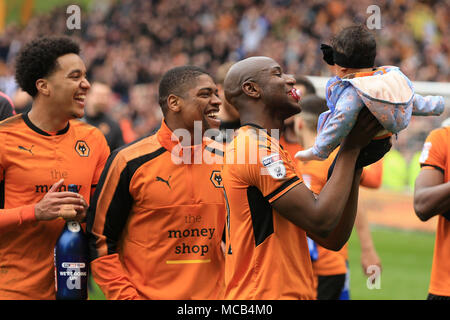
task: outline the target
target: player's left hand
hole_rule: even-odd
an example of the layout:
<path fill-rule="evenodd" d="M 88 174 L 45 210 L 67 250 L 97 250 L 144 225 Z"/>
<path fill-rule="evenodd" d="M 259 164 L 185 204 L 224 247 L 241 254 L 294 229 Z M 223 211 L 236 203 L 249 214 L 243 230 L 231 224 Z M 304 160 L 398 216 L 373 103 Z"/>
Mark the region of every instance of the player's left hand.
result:
<path fill-rule="evenodd" d="M 77 194 L 82 201 L 82 205 L 80 206 L 76 206 L 76 208 L 70 205 L 66 205 L 72 207 L 61 208 L 61 210 L 67 210 L 67 212 L 71 211 L 72 213 L 73 214 L 63 215 L 65 221 L 76 221 L 80 223 L 85 222 L 86 218 L 87 208 L 88 210 L 88 205 L 84 198 L 81 194 Z"/>

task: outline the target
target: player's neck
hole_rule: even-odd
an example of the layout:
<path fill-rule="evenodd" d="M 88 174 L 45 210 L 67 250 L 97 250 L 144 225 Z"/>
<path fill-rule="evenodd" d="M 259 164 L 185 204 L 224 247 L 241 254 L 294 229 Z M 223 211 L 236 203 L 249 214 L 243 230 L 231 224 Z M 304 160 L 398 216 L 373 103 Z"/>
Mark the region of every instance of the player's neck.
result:
<path fill-rule="evenodd" d="M 28 114 L 29 119 L 35 126 L 44 131 L 49 132 L 57 132 L 63 129 L 67 126 L 68 119 L 64 117 L 63 118 L 61 113 L 55 113 L 51 112 L 52 109 L 47 106 L 45 106 L 41 103 L 37 102 L 33 102 L 31 110 Z"/>
<path fill-rule="evenodd" d="M 174 117 L 169 113 L 165 115 L 164 121 L 167 127 L 178 140 L 182 147 L 190 147 L 196 145 L 201 144 L 203 140 L 203 132 L 201 132 L 201 127 L 199 132 L 195 132 L 191 125 L 184 123 L 184 120 L 180 117 Z M 186 134 L 187 131 L 190 134 Z"/>
<path fill-rule="evenodd" d="M 268 118 L 267 113 L 263 112 L 261 112 L 257 113 L 241 111 L 240 113 L 241 125 L 249 124 L 253 124 L 263 128 L 267 130 L 271 130 L 276 129 L 280 130 L 282 128 L 283 124 L 283 120 L 269 117 Z"/>

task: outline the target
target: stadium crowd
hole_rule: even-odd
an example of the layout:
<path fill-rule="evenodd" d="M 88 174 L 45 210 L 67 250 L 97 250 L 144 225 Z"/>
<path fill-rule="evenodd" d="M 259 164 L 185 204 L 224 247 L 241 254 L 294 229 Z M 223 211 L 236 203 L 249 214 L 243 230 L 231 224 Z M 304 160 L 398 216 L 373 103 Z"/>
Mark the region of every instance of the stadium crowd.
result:
<path fill-rule="evenodd" d="M 348 24 L 364 24 L 370 3 L 362 1 L 356 5 L 343 2 L 273 0 L 269 2 L 242 0 L 217 3 L 180 1 L 174 2 L 132 0 L 118 1 L 94 1 L 79 30 L 67 31 L 65 10 L 59 8 L 48 15 L 34 17 L 25 27 L 9 26 L 0 39 L 0 90 L 12 97 L 18 113 L 31 111 L 2 122 L 0 134 L 17 139 L 17 143 L 3 143 L 3 182 L 17 171 L 25 177 L 31 169 L 17 164 L 28 152 L 34 161 L 53 165 L 41 155 L 34 157 L 32 142 L 46 148 L 47 136 L 71 139 L 59 144 L 84 158 L 87 144 L 81 137 L 101 151 L 88 159 L 90 167 L 76 166 L 58 156 L 51 159 L 84 172 L 77 175 L 86 191 L 96 185 L 96 192 L 76 195 L 54 191 L 62 185 L 64 178 L 52 185 L 43 199 L 32 187 L 26 208 L 11 202 L 20 198 L 11 192 L 22 178 L 4 185 L 7 200 L 1 221 L 2 231 L 12 227 L 12 233 L 3 233 L 10 253 L 20 252 L 36 230 L 31 222 L 51 220 L 61 225 L 62 211 L 51 198 L 58 198 L 60 203 L 72 203 L 71 218 L 87 219 L 94 278 L 111 299 L 165 297 L 156 294 L 142 281 L 142 288 L 130 289 L 141 280 L 122 271 L 122 260 L 154 256 L 152 244 L 137 254 L 134 247 L 140 229 L 145 240 L 149 240 L 146 224 L 154 227 L 154 214 L 142 223 L 142 212 L 149 213 L 147 203 L 160 202 L 159 190 L 171 190 L 160 210 L 176 230 L 183 228 L 191 216 L 183 216 L 186 205 L 195 205 L 195 222 L 206 223 L 212 239 L 215 229 L 227 231 L 226 249 L 220 245 L 220 232 L 203 253 L 214 252 L 217 263 L 223 259 L 222 251 L 232 254 L 231 243 L 238 253 L 225 260 L 225 288 L 211 281 L 211 289 L 189 298 L 211 298 L 223 296 L 229 299 L 279 298 L 312 299 L 316 296 L 316 279 L 307 267 L 298 273 L 297 264 L 280 263 L 281 268 L 275 270 L 272 261 L 297 261 L 291 257 L 303 257 L 302 264 L 308 267 L 314 259 L 306 235 L 325 248 L 338 251 L 348 240 L 357 214 L 358 190 L 364 166 L 375 162 L 391 148 L 390 143 L 364 151 L 364 147 L 382 127 L 367 109 L 360 113 L 355 127 L 340 144 L 339 156 L 333 165 L 309 169 L 331 175 L 317 197 L 312 195 L 312 177 L 306 172 L 304 183 L 287 152 L 277 147 L 279 141 L 270 137 L 268 146 L 257 138 L 253 143 L 274 153 L 259 164 L 242 166 L 228 163 L 220 170 L 206 164 L 196 179 L 191 167 L 168 166 L 174 141 L 167 138 L 181 127 L 195 137 L 195 121 L 203 121 L 202 129 L 219 126 L 219 85 L 240 114 L 242 126 L 234 139 L 246 139 L 245 130 L 284 128 L 286 119 L 299 112 L 300 89 L 295 88 L 295 76 L 308 75 L 330 76 L 330 69 L 323 63 L 319 45 L 339 33 L 334 40 L 334 62 L 329 62 L 324 50 L 324 59 L 338 76 L 368 77 L 377 72 L 389 73 L 388 68 L 373 69 L 374 65 L 398 65 L 412 80 L 449 81 L 447 13 L 450 7 L 437 2 L 383 2 L 380 7 L 390 13 L 377 33 L 380 45 L 375 63 L 375 40 L 370 32 L 358 26 L 338 31 Z M 432 151 L 425 145 L 419 162 L 427 167 L 419 173 L 419 193 L 414 193 L 414 209 L 420 220 L 425 221 L 436 215 L 435 208 L 448 209 L 448 203 L 441 205 L 448 193 L 439 191 L 447 178 L 445 158 L 440 151 L 445 149 L 447 127 L 431 133 L 426 139 Z M 2 282 L 5 297 L 53 297 L 51 263 L 44 262 L 42 277 L 47 281 L 44 293 L 38 286 L 35 293 L 9 286 L 10 279 Z M 399 150 L 404 147 L 414 159 L 415 143 L 410 134 L 419 135 L 418 145 L 423 145 L 423 134 L 439 126 L 444 117 L 432 121 L 411 123 L 412 133 L 394 141 Z M 446 268 L 434 259 L 429 299 L 448 298 L 448 285 L 434 279 L 448 278 Z M 255 287 L 239 278 L 254 267 L 245 263 L 248 256 L 265 257 L 257 268 L 269 274 L 286 275 L 287 281 L 278 281 L 278 277 L 262 276 Z M 448 212 L 440 216 L 437 240 L 440 262 L 445 260 Z M 282 218 L 266 230 L 256 230 L 253 213 L 273 215 L 274 209 Z M 124 132 L 120 145 L 145 137 L 123 148 L 112 147 L 107 135 L 125 127 L 123 120 L 128 121 L 129 132 Z M 154 257 L 157 265 L 182 251 L 171 244 Z M 228 61 L 238 61 L 217 85 L 207 71 L 216 76 Z M 348 261 L 342 261 L 346 267 L 339 272 L 340 282 L 336 297 L 345 291 Z M 226 150 L 206 148 L 211 154 L 222 156 L 233 151 L 234 144 L 227 144 Z M 49 260 L 54 257 L 49 253 L 54 241 L 42 233 L 47 240 L 47 247 L 37 242 Z M 12 271 L 17 260 L 11 259 L 2 266 L 9 277 L 17 277 Z M 236 232 L 249 213 L 254 225 L 243 232 Z M 207 265 L 221 282 L 223 263 Z M 122 252 L 115 252 L 115 246 L 123 231 L 131 237 L 117 246 Z M 96 129 L 79 121 L 72 127 L 68 120 L 75 117 L 96 125 Z M 193 188 L 185 181 L 204 181 L 207 188 Z M 270 248 L 278 246 L 278 242 L 287 246 L 283 256 Z M 180 136 L 185 151 L 196 143 Z M 258 244 L 247 252 L 248 233 Z M 67 33 L 70 37 L 55 39 L 37 37 Z M 254 180 L 255 172 L 261 172 L 259 166 L 267 167 L 268 173 Z M 196 279 L 205 265 L 189 269 Z M 187 179 L 172 173 L 177 170 L 192 173 Z M 175 209 L 180 193 L 187 196 L 179 204 L 184 210 Z M 187 260 L 166 260 L 165 264 L 184 264 Z M 107 142 L 114 151 L 106 163 Z M 168 297 L 182 287 L 175 281 Z M 187 281 L 186 294 L 197 293 Z M 328 95 L 327 106 L 340 103 Z M 157 243 L 165 241 L 166 233 L 160 231 Z M 18 145 L 19 157 L 14 153 L 19 140 L 31 148 Z M 184 246 L 182 254 L 197 254 Z M 267 55 L 282 62 L 282 68 L 273 58 L 254 55 Z M 213 193 L 218 197 L 207 207 Z M 356 92 L 348 101 L 360 99 Z M 142 271 L 147 274 L 148 266 L 143 262 Z M 310 141 L 316 141 L 313 127 Z M 30 232 L 21 232 L 22 223 Z M 340 46 L 346 50 L 340 54 L 336 49 Z M 309 96 L 302 94 L 305 106 Z M 199 247 L 193 238 L 191 248 Z M 85 143 L 80 155 L 79 142 Z M 213 206 L 218 215 L 210 215 Z M 157 156 L 161 167 L 154 165 Z M 54 206 L 46 210 L 47 201 Z M 359 53 L 356 58 L 347 51 Z M 301 240 L 292 242 L 292 235 Z M 115 124 L 109 114 L 119 121 Z M 140 186 L 145 182 L 146 192 Z"/>
<path fill-rule="evenodd" d="M 323 63 L 319 47 L 321 42 L 329 42 L 331 36 L 346 25 L 365 22 L 373 12 L 366 10 L 374 1 L 275 0 L 267 1 L 248 0 L 192 1 L 103 0 L 92 2 L 90 8 L 82 8 L 81 30 L 68 30 L 66 7 L 59 8 L 48 14 L 35 16 L 23 27 L 11 23 L 0 37 L 0 90 L 13 97 L 17 88 L 13 78 L 14 58 L 22 44 L 40 35 L 66 34 L 71 36 L 81 44 L 83 58 L 86 64 L 90 81 L 100 81 L 109 85 L 116 94 L 111 108 L 112 114 L 118 119 L 130 119 L 136 138 L 148 134 L 159 122 L 162 115 L 158 109 L 157 92 L 157 82 L 168 68 L 179 65 L 191 64 L 204 68 L 213 74 L 225 61 L 235 61 L 253 55 L 267 55 L 282 63 L 288 74 L 330 76 L 327 65 Z M 450 5 L 444 1 L 384 1 L 377 1 L 381 16 L 381 29 L 375 30 L 379 42 L 376 65 L 397 65 L 411 80 L 432 81 L 450 81 L 450 29 L 447 22 L 450 11 Z M 430 128 L 422 128 L 420 123 L 416 139 L 399 137 L 398 148 L 402 150 L 413 149 L 417 151 Z M 16 98 L 16 106 L 19 110 L 22 102 Z"/>

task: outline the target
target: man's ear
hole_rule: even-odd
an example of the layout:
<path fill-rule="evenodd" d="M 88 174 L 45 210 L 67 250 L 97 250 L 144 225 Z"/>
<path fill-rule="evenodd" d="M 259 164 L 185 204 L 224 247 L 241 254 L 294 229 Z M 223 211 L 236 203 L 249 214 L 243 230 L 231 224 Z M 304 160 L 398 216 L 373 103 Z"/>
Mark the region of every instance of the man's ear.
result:
<path fill-rule="evenodd" d="M 242 89 L 245 95 L 249 96 L 253 98 L 260 98 L 261 94 L 260 92 L 261 90 L 258 84 L 254 82 L 250 81 L 247 81 L 242 84 Z"/>
<path fill-rule="evenodd" d="M 50 94 L 50 90 L 48 82 L 46 79 L 41 79 L 43 78 L 39 79 L 38 79 L 35 84 L 37 89 L 39 93 L 45 96 L 49 96 Z"/>
<path fill-rule="evenodd" d="M 167 103 L 168 109 L 172 111 L 173 112 L 179 112 L 181 111 L 182 103 L 182 98 L 173 94 L 170 94 L 167 99 Z"/>

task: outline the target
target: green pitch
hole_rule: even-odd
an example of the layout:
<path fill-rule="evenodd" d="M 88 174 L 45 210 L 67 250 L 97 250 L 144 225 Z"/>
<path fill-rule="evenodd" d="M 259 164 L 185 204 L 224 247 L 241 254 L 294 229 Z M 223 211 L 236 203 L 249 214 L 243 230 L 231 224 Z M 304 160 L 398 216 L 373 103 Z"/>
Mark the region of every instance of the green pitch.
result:
<path fill-rule="evenodd" d="M 360 264 L 360 254 L 359 239 L 354 231 L 349 242 L 349 255 L 351 275 L 351 300 L 423 300 L 427 297 L 434 244 L 434 234 L 421 232 L 410 232 L 378 227 L 372 229 L 372 234 L 375 246 L 382 262 L 383 270 L 381 276 L 380 289 L 368 289 L 366 284 L 367 278 L 362 272 Z M 93 288 L 89 296 L 91 300 L 104 299 L 104 296 L 94 283 Z"/>
<path fill-rule="evenodd" d="M 401 231 L 394 229 L 390 229 L 379 227 L 372 227 L 372 235 L 377 251 L 382 263 L 383 270 L 381 276 L 380 289 L 375 289 L 369 290 L 366 284 L 367 278 L 362 272 L 362 268 L 360 264 L 360 251 L 359 240 L 355 231 L 349 240 L 349 254 L 351 278 L 350 286 L 352 300 L 424 300 L 427 296 L 430 277 L 435 235 L 430 233 Z"/>

